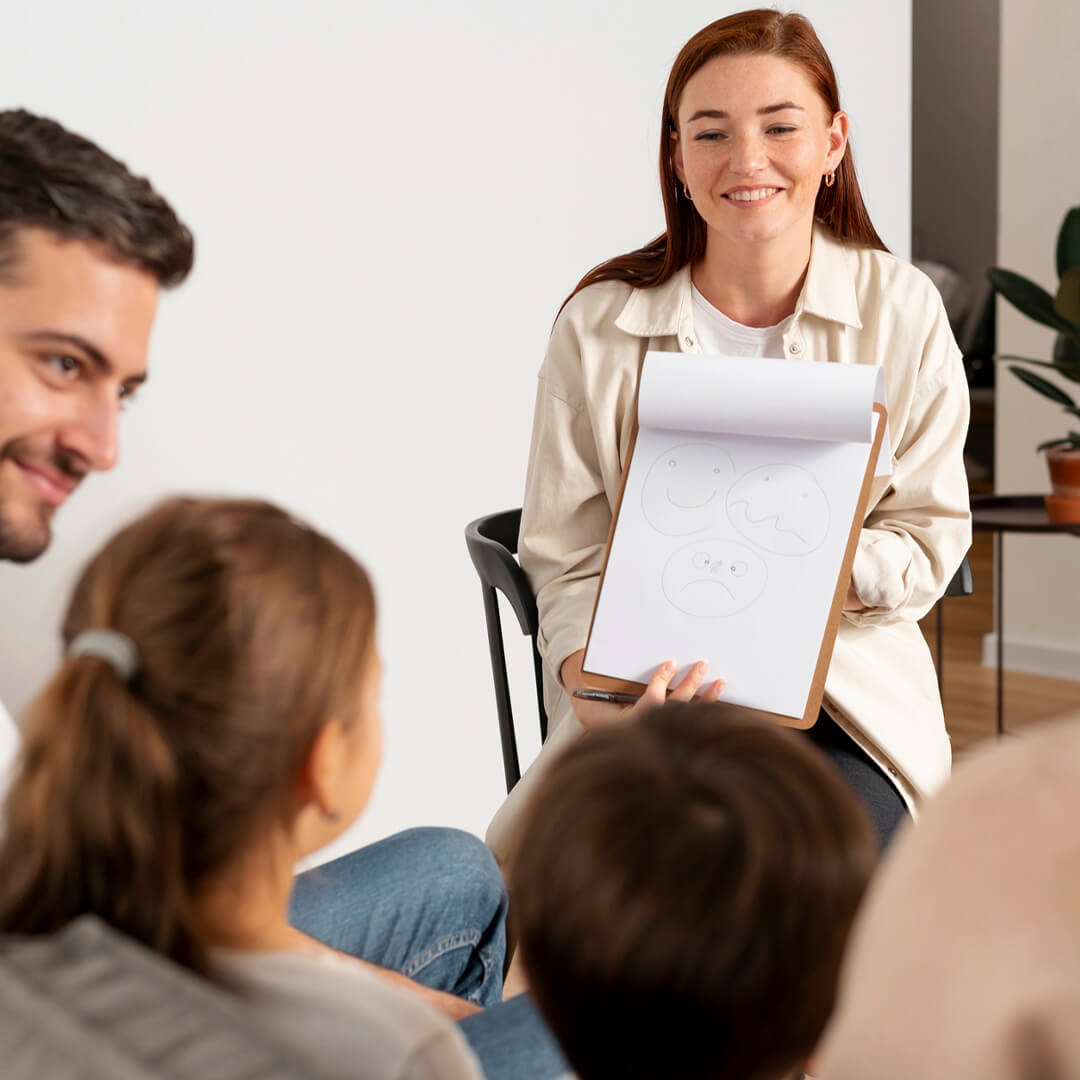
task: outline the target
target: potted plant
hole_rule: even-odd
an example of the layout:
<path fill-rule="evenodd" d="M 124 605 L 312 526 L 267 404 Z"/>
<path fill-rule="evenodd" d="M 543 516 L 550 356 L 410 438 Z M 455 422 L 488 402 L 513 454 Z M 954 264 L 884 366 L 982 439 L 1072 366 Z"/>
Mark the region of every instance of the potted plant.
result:
<path fill-rule="evenodd" d="M 993 288 L 1021 312 L 1036 321 L 1058 331 L 1050 361 L 1017 356 L 998 356 L 998 360 L 1013 361 L 1008 369 L 1033 390 L 1062 406 L 1073 419 L 1073 426 L 1064 434 L 1039 443 L 1037 450 L 1046 452 L 1053 491 L 1046 499 L 1050 519 L 1059 522 L 1080 522 L 1080 404 L 1057 384 L 1015 362 L 1051 369 L 1065 380 L 1080 384 L 1080 209 L 1080 205 L 1068 211 L 1059 232 L 1056 250 L 1056 260 L 1059 283 L 1054 297 L 1035 283 L 1016 273 L 998 268 L 988 269 L 987 274 Z"/>

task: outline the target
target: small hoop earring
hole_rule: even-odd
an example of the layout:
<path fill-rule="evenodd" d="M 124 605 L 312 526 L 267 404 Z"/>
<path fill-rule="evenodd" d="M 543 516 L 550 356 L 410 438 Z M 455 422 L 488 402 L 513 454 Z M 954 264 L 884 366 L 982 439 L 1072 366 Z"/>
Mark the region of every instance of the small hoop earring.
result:
<path fill-rule="evenodd" d="M 830 171 L 824 175 L 824 183 L 826 188 L 830 188 L 834 186 L 836 178 L 835 171 Z"/>
<path fill-rule="evenodd" d="M 687 200 L 693 202 L 693 198 L 688 189 L 687 185 L 684 182 L 682 186 L 684 196 Z"/>

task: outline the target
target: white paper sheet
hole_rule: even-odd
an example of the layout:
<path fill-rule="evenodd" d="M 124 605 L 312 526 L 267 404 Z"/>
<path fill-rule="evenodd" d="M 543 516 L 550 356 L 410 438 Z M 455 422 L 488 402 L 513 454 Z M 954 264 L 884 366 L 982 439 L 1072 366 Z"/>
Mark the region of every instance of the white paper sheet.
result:
<path fill-rule="evenodd" d="M 803 714 L 870 452 L 874 424 L 872 406 L 884 391 L 880 368 L 649 353 L 639 390 L 639 430 L 584 664 L 586 671 L 644 683 L 667 658 L 679 660 L 684 671 L 701 658 L 709 662 L 708 678 L 726 678 L 725 700 L 794 717 Z"/>

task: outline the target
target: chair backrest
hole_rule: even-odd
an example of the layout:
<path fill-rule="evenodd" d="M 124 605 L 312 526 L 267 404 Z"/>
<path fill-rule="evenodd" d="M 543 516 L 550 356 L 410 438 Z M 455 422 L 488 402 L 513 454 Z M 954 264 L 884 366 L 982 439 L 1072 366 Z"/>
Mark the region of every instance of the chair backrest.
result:
<path fill-rule="evenodd" d="M 536 644 L 539 623 L 535 598 L 528 580 L 516 559 L 521 510 L 517 508 L 481 517 L 471 522 L 465 529 L 467 549 L 482 583 L 483 599 L 507 791 L 511 790 L 521 776 L 497 592 L 505 596 L 516 616 L 522 633 L 531 637 L 538 718 L 541 740 L 547 736 L 547 715 L 544 707 L 542 665 Z"/>
<path fill-rule="evenodd" d="M 944 591 L 944 596 L 970 596 L 973 591 L 973 580 L 971 567 L 966 553 L 958 569 Z"/>

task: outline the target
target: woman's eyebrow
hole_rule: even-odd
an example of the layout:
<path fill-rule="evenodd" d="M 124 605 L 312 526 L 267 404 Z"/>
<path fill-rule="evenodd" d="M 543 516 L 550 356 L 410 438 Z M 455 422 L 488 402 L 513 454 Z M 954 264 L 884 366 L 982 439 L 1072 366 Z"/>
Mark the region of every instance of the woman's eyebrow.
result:
<path fill-rule="evenodd" d="M 757 115 L 766 115 L 789 109 L 804 111 L 802 107 L 790 101 L 786 101 L 762 107 L 757 110 Z M 716 119 L 727 119 L 730 115 L 723 110 L 707 109 L 697 110 L 686 122 L 692 122 L 696 120 L 705 118 Z"/>

